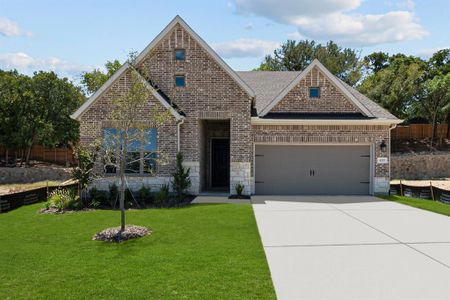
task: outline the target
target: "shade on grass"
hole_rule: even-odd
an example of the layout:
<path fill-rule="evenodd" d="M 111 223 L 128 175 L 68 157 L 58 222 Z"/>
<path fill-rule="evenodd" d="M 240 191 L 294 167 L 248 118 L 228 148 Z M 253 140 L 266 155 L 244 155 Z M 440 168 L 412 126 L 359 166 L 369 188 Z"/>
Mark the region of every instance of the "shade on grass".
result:
<path fill-rule="evenodd" d="M 386 196 L 381 198 L 401 203 L 407 205 L 422 209 L 438 213 L 445 215 L 450 216 L 450 205 L 435 201 L 423 199 L 412 198 L 401 196 Z"/>
<path fill-rule="evenodd" d="M 36 212 L 43 204 L 38 204 L 20 208 L 0 216 L 0 298 L 55 299 L 79 298 L 112 299 L 274 299 L 275 295 L 261 242 L 258 233 L 251 205 L 222 204 L 218 205 L 193 205 L 183 208 L 127 211 L 127 223 L 149 227 L 153 231 L 152 235 L 136 240 L 113 244 L 90 240 L 96 232 L 119 224 L 119 211 L 95 211 L 58 215 L 41 215 Z"/>

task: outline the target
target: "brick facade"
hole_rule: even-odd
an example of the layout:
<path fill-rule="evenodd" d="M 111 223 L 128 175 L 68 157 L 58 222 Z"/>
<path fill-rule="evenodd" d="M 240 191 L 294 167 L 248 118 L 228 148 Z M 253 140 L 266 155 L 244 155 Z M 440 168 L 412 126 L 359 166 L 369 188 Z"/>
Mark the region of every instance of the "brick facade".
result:
<path fill-rule="evenodd" d="M 362 144 L 371 145 L 374 153 L 373 164 L 373 192 L 387 192 L 389 181 L 389 164 L 376 164 L 376 158 L 388 156 L 389 150 L 389 125 L 326 125 L 324 120 L 324 125 L 251 125 L 252 99 L 243 88 L 203 46 L 200 41 L 190 34 L 184 25 L 176 23 L 137 64 L 136 68 L 150 77 L 151 81 L 186 115 L 180 128 L 180 149 L 185 159 L 185 166 L 189 167 L 192 182 L 191 193 L 198 194 L 208 186 L 210 149 L 207 145 L 212 137 L 230 137 L 230 193 L 234 193 L 234 186 L 239 183 L 244 184 L 244 194 L 250 194 L 254 189 L 253 151 L 255 143 L 334 144 Z M 283 99 L 272 108 L 271 112 L 336 113 L 355 113 L 360 112 L 318 68 L 314 67 Z M 87 144 L 102 137 L 102 128 L 110 127 L 109 112 L 111 108 L 112 99 L 126 90 L 128 73 L 123 73 L 79 118 L 81 143 Z M 143 184 L 157 187 L 170 182 L 170 175 L 174 168 L 178 144 L 177 121 L 172 117 L 168 122 L 158 129 L 158 150 L 165 153 L 169 158 L 170 164 L 159 166 L 155 177 L 143 176 L 128 179 L 133 188 L 139 188 Z M 146 123 L 151 117 L 150 112 L 155 105 L 162 110 L 166 108 L 149 92 L 147 105 L 137 121 Z M 320 99 L 309 99 L 309 87 L 321 87 Z M 185 75 L 186 87 L 175 87 L 175 75 Z M 186 60 L 175 60 L 174 49 L 185 49 Z M 104 190 L 115 178 L 104 178 L 98 181 L 98 186 Z M 388 145 L 388 149 L 382 153 L 378 145 L 384 140 Z"/>
<path fill-rule="evenodd" d="M 181 149 L 187 163 L 199 163 L 198 171 L 203 172 L 206 168 L 202 161 L 200 120 L 230 120 L 230 161 L 252 163 L 251 129 L 250 122 L 251 99 L 247 94 L 234 80 L 181 25 L 177 24 L 159 43 L 147 56 L 138 67 L 149 73 L 152 80 L 186 115 L 186 120 L 181 127 Z M 186 87 L 175 87 L 174 74 L 186 75 Z M 174 49 L 185 49 L 186 61 L 177 61 L 174 57 Z M 192 187 L 192 192 L 196 193 L 200 192 L 200 188 L 204 183 L 200 182 Z M 230 180 L 231 188 L 238 183 L 232 176 Z M 202 174 L 194 174 L 191 168 L 191 173 L 202 181 L 204 177 Z"/>
<path fill-rule="evenodd" d="M 360 111 L 349 101 L 321 71 L 315 66 L 285 97 L 272 108 L 270 112 L 303 112 L 314 113 L 356 113 Z M 320 87 L 320 98 L 309 98 L 309 87 Z"/>
<path fill-rule="evenodd" d="M 110 119 L 110 112 L 113 107 L 112 103 L 114 99 L 123 93 L 128 89 L 130 71 L 127 71 L 111 85 L 107 91 L 97 99 L 87 111 L 79 118 L 80 124 L 80 143 L 86 145 L 102 140 L 103 128 L 113 127 L 113 120 Z M 171 162 L 175 159 L 177 147 L 177 125 L 174 117 L 170 116 L 167 120 L 161 127 L 157 128 L 157 144 L 158 150 L 164 153 Z M 161 112 L 165 110 L 161 103 L 150 93 L 148 95 L 148 102 L 140 113 L 139 118 L 136 122 L 140 124 L 148 124 L 149 129 L 153 125 L 151 121 L 151 114 L 155 111 L 153 107 L 157 107 L 157 112 Z M 173 169 L 173 164 L 159 165 L 156 174 L 159 177 L 169 177 Z"/>

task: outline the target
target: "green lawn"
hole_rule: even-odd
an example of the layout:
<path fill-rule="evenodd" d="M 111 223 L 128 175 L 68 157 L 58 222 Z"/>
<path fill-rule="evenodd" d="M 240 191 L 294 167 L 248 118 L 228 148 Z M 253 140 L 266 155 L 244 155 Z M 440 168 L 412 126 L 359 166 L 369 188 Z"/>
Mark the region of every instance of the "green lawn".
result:
<path fill-rule="evenodd" d="M 422 199 L 412 198 L 401 196 L 384 196 L 382 198 L 418 208 L 434 212 L 445 215 L 450 216 L 450 205 L 446 204 L 436 201 Z"/>
<path fill-rule="evenodd" d="M 96 211 L 57 215 L 41 215 L 36 212 L 43 204 L 37 204 L 23 207 L 0 216 L 0 299 L 171 299 L 274 299 L 275 295 L 263 249 L 257 229 L 251 205 L 224 204 L 212 205 L 196 205 L 175 209 L 158 209 L 126 211 L 127 223 L 149 227 L 155 232 L 150 236 L 118 244 L 111 244 L 90 240 L 95 233 L 105 228 L 119 225 L 119 211 Z"/>

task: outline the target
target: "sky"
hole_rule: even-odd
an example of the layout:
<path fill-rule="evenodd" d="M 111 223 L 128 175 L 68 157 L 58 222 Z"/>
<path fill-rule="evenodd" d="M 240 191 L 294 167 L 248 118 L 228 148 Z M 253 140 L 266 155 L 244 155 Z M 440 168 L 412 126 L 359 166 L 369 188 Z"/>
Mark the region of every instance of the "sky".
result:
<path fill-rule="evenodd" d="M 22 0 L 0 0 L 0 69 L 15 69 L 28 75 L 37 70 L 50 70 L 76 81 L 82 72 L 103 67 L 106 61 L 117 59 L 123 62 L 130 51 L 141 51 L 178 14 L 235 70 L 250 70 L 258 66 L 265 55 L 269 54 L 288 39 L 312 39 L 323 44 L 332 39 L 341 46 L 355 49 L 363 56 L 376 51 L 414 55 L 427 59 L 436 50 L 450 47 L 450 28 L 449 24 L 450 0 L 252 0 L 170 0 L 134 1 L 114 0 L 78 1 Z"/>

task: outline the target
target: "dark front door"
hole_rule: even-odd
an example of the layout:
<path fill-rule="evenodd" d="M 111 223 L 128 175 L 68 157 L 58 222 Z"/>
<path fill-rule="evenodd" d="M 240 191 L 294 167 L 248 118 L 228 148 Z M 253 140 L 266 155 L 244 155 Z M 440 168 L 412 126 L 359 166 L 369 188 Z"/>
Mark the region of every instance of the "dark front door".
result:
<path fill-rule="evenodd" d="M 212 139 L 211 142 L 211 187 L 229 187 L 229 178 L 230 168 L 229 170 L 230 162 L 230 150 L 229 139 Z"/>

